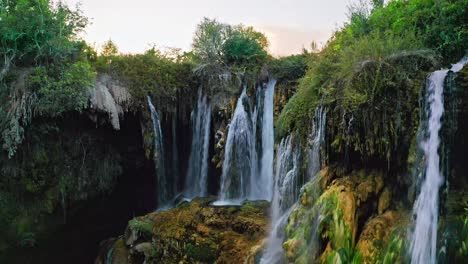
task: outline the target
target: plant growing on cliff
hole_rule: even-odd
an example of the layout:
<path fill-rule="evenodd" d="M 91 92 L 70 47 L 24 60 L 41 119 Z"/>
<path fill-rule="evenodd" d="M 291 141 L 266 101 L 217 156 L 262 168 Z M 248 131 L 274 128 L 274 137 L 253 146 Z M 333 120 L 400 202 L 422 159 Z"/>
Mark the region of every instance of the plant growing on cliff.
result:
<path fill-rule="evenodd" d="M 323 217 L 320 223 L 320 228 L 323 238 L 329 239 L 331 250 L 322 256 L 326 263 L 362 263 L 362 261 L 359 253 L 354 250 L 354 243 L 350 228 L 348 227 L 343 218 L 343 213 L 336 194 L 332 194 L 331 196 L 323 198 L 318 202 L 322 203 L 322 211 Z"/>
<path fill-rule="evenodd" d="M 191 99 L 186 97 L 185 100 L 179 100 L 180 96 L 186 93 L 190 93 L 195 85 L 195 81 L 191 71 L 192 65 L 188 54 L 181 53 L 179 50 L 171 50 L 168 52 L 164 52 L 153 47 L 142 54 L 119 54 L 116 46 L 110 41 L 105 44 L 103 51 L 97 59 L 95 66 L 100 73 L 106 73 L 118 80 L 128 89 L 132 97 L 131 107 L 133 111 L 147 106 L 147 96 L 150 95 L 157 102 L 159 110 L 171 112 L 175 112 L 178 103 L 191 105 Z"/>
<path fill-rule="evenodd" d="M 219 22 L 216 20 L 205 18 L 197 27 L 193 41 L 192 47 L 193 57 L 195 64 L 194 73 L 201 79 L 203 84 L 209 89 L 211 94 L 219 92 L 225 92 L 230 93 L 237 92 L 242 83 L 251 83 L 256 81 L 256 76 L 268 58 L 267 50 L 268 42 L 265 36 L 261 33 L 256 31 L 251 27 L 246 27 L 242 25 L 233 26 Z"/>
<path fill-rule="evenodd" d="M 16 153 L 17 147 L 23 140 L 26 128 L 36 115 L 47 116 L 57 116 L 68 110 L 80 110 L 85 107 L 87 98 L 87 90 L 93 81 L 94 75 L 87 61 L 85 51 L 86 45 L 78 41 L 77 34 L 82 31 L 87 24 L 87 20 L 81 13 L 79 9 L 73 10 L 61 2 L 54 4 L 48 0 L 21 0 L 17 1 L 0 1 L 0 61 L 4 64 L 0 64 L 0 101 L 4 118 L 0 124 L 3 147 L 11 158 Z"/>

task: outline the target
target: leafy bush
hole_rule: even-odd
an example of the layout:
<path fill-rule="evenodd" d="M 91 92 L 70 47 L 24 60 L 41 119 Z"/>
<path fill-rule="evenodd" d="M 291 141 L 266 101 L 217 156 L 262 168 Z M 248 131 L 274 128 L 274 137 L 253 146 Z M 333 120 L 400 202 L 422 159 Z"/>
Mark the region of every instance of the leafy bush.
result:
<path fill-rule="evenodd" d="M 219 92 L 230 93 L 234 93 L 238 91 L 241 84 L 252 84 L 256 82 L 258 73 L 269 57 L 265 49 L 268 45 L 266 37 L 261 33 L 256 31 L 250 27 L 245 27 L 241 25 L 233 26 L 221 23 L 215 20 L 206 18 L 198 25 L 193 42 L 193 57 L 195 64 L 194 72 L 196 76 L 200 78 L 205 87 L 209 89 L 209 93 L 212 94 Z"/>
<path fill-rule="evenodd" d="M 67 112 L 75 111 L 80 112 L 88 107 L 88 99 L 90 90 L 94 85 L 95 77 L 95 73 L 91 68 L 90 63 L 79 61 L 67 66 L 63 71 L 57 70 L 52 67 L 36 67 L 28 79 L 29 86 L 31 90 L 36 92 L 38 99 L 38 104 L 37 111 L 39 115 L 55 117 Z"/>
<path fill-rule="evenodd" d="M 95 64 L 96 68 L 99 72 L 109 73 L 124 84 L 128 88 L 133 100 L 132 107 L 136 109 L 146 105 L 146 96 L 151 95 L 154 100 L 158 102 L 158 108 L 161 110 L 174 112 L 180 95 L 192 92 L 194 81 L 192 77 L 191 64 L 188 58 L 187 54 L 181 54 L 177 50 L 172 53 L 164 53 L 154 48 L 150 49 L 143 54 L 118 54 L 116 46 L 112 42 L 108 42 L 105 46 L 103 53 L 99 56 Z M 190 105 L 191 100 L 185 100 L 182 102 Z"/>
<path fill-rule="evenodd" d="M 0 122 L 2 135 L 3 147 L 11 158 L 16 153 L 18 145 L 23 141 L 26 128 L 36 115 L 51 116 L 59 116 L 65 111 L 80 110 L 87 106 L 87 93 L 94 79 L 94 73 L 86 61 L 89 54 L 85 51 L 88 47 L 77 39 L 77 34 L 82 31 L 87 24 L 87 19 L 81 15 L 80 10 L 73 10 L 61 2 L 54 4 L 48 0 L 20 0 L 16 1 L 0 1 L 0 61 L 4 64 L 0 64 L 0 97 L 2 121 Z"/>

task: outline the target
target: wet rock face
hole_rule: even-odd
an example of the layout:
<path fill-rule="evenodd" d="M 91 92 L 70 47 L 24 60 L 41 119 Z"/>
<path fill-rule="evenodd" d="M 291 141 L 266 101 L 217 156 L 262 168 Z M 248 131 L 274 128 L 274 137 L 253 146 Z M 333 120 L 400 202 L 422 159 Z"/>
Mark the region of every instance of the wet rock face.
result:
<path fill-rule="evenodd" d="M 168 211 L 151 213 L 145 216 L 136 218 L 130 221 L 123 237 L 117 240 L 109 250 L 103 250 L 98 259 L 103 263 L 243 263 L 259 246 L 267 235 L 268 216 L 269 204 L 265 202 L 248 202 L 241 206 L 212 206 L 213 198 L 202 198 L 181 205 Z M 127 251 L 121 248 L 123 242 Z M 121 252 L 128 252 L 127 256 Z"/>

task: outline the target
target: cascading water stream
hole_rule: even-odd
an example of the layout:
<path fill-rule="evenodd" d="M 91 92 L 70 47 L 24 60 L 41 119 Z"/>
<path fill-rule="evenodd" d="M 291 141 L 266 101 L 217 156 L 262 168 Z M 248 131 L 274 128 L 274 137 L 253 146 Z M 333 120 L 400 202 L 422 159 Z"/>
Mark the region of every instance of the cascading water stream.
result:
<path fill-rule="evenodd" d="M 207 96 L 202 94 L 202 89 L 200 88 L 198 92 L 198 97 L 196 109 L 192 113 L 192 140 L 191 151 L 188 170 L 186 178 L 185 190 L 184 195 L 188 198 L 192 199 L 196 197 L 202 197 L 207 195 L 208 164 L 210 127 L 211 125 L 211 106 L 208 101 Z"/>
<path fill-rule="evenodd" d="M 415 223 L 414 230 L 411 237 L 410 249 L 411 253 L 411 263 L 424 264 L 432 264 L 436 263 L 437 226 L 438 221 L 439 189 L 443 183 L 444 177 L 441 172 L 440 165 L 440 159 L 438 151 L 440 142 L 439 132 L 441 128 L 441 119 L 444 113 L 443 97 L 444 83 L 445 78 L 449 70 L 440 70 L 432 73 L 428 79 L 426 89 L 426 109 L 428 118 L 427 123 L 427 135 L 420 144 L 425 156 L 425 177 L 422 183 L 420 193 L 415 202 L 413 211 L 415 219 Z M 451 67 L 451 71 L 456 72 L 462 69 L 467 60 L 466 58 Z"/>
<path fill-rule="evenodd" d="M 220 201 L 230 201 L 234 203 L 238 202 L 248 197 L 249 185 L 251 181 L 252 169 L 255 163 L 255 149 L 253 146 L 255 142 L 254 133 L 254 126 L 250 112 L 250 103 L 245 87 L 237 102 L 236 108 L 232 119 L 229 128 L 225 149 L 221 181 L 220 196 Z"/>
<path fill-rule="evenodd" d="M 283 261 L 283 253 L 282 244 L 285 236 L 284 229 L 292 207 L 298 196 L 299 185 L 298 181 L 299 169 L 299 151 L 292 143 L 292 137 L 290 134 L 286 139 L 282 139 L 277 151 L 275 169 L 275 181 L 271 215 L 271 223 L 272 229 L 268 238 L 268 242 L 267 247 L 260 261 L 261 264 L 280 263 Z"/>
<path fill-rule="evenodd" d="M 159 115 L 156 110 L 152 102 L 150 97 L 148 95 L 147 99 L 148 103 L 151 113 L 151 117 L 153 125 L 154 143 L 154 160 L 157 179 L 157 187 L 158 207 L 161 208 L 167 206 L 167 202 L 171 200 L 173 195 L 173 186 L 171 186 L 170 182 L 167 178 L 165 167 L 163 137 Z"/>
<path fill-rule="evenodd" d="M 256 200 L 272 200 L 273 176 L 274 142 L 273 111 L 274 107 L 274 88 L 277 80 L 270 80 L 264 90 L 259 90 L 261 95 L 257 97 L 257 106 L 252 112 L 252 107 L 245 88 L 238 100 L 234 114 L 230 125 L 226 143 L 220 192 L 220 200 L 217 204 L 239 203 L 245 199 Z M 257 121 L 260 121 L 261 141 L 261 156 L 257 148 Z M 259 155 L 261 159 L 259 163 L 258 159 Z"/>
<path fill-rule="evenodd" d="M 250 199 L 255 200 L 271 200 L 273 195 L 273 173 L 274 151 L 274 100 L 274 89 L 276 84 L 276 80 L 270 80 L 264 92 L 263 103 L 261 134 L 262 153 L 260 163 L 260 172 L 259 177 L 252 177 L 255 181 L 256 184 L 251 186 L 258 186 L 254 191 L 252 191 Z"/>
<path fill-rule="evenodd" d="M 278 148 L 276 155 L 275 176 L 274 191 L 272 205 L 271 221 L 272 229 L 268 239 L 268 243 L 260 263 L 265 264 L 286 263 L 282 246 L 285 236 L 285 229 L 289 215 L 295 204 L 299 196 L 300 184 L 299 180 L 300 156 L 300 147 L 293 144 L 292 136 L 290 134 L 287 138 L 282 140 Z M 308 153 L 307 175 L 312 175 L 306 180 L 309 180 L 316 176 L 323 164 L 324 160 L 321 154 L 321 148 L 324 142 L 325 136 L 326 112 L 323 107 L 318 107 L 315 112 L 315 117 L 312 123 L 312 131 L 310 135 L 310 147 Z"/>
<path fill-rule="evenodd" d="M 310 146 L 308 154 L 307 174 L 307 178 L 310 179 L 316 175 L 324 164 L 325 162 L 325 156 L 322 152 L 322 147 L 325 143 L 326 109 L 322 106 L 320 106 L 315 109 L 315 114 L 314 119 L 312 123 L 312 132 L 310 133 L 308 141 Z"/>

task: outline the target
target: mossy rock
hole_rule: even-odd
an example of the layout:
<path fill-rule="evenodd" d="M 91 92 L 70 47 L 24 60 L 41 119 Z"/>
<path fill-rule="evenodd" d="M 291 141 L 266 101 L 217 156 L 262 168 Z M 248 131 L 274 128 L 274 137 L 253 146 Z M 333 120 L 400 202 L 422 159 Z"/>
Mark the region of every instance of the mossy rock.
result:
<path fill-rule="evenodd" d="M 360 235 L 359 240 L 356 246 L 356 250 L 360 253 L 363 259 L 363 263 L 376 263 L 376 262 L 384 249 L 389 242 L 390 236 L 397 227 L 401 227 L 402 223 L 407 222 L 402 220 L 405 218 L 405 214 L 401 212 L 393 211 L 388 211 L 383 214 L 377 216 L 369 220 L 365 225 Z"/>
<path fill-rule="evenodd" d="M 332 258 L 337 254 L 346 255 L 346 261 L 350 261 L 354 258 L 358 260 L 359 254 L 355 253 L 354 249 L 358 235 L 359 224 L 364 222 L 377 208 L 372 201 L 378 199 L 384 187 L 384 179 L 383 174 L 377 171 L 367 171 L 363 170 L 355 171 L 347 175 L 342 175 L 338 168 L 326 167 L 320 172 L 315 180 L 306 184 L 301 191 L 299 202 L 290 214 L 286 228 L 286 240 L 283 245 L 285 249 L 288 260 L 294 263 L 307 263 Z M 321 241 L 328 247 L 321 247 L 317 244 Z M 320 196 L 319 189 L 326 188 Z"/>
<path fill-rule="evenodd" d="M 213 206 L 214 197 L 199 198 L 167 211 L 153 213 L 130 220 L 126 232 L 126 245 L 129 250 L 132 263 L 140 263 L 144 261 L 150 263 L 243 263 L 251 253 L 267 236 L 269 213 L 269 203 L 264 201 L 247 202 L 239 206 Z"/>

